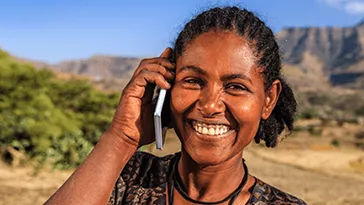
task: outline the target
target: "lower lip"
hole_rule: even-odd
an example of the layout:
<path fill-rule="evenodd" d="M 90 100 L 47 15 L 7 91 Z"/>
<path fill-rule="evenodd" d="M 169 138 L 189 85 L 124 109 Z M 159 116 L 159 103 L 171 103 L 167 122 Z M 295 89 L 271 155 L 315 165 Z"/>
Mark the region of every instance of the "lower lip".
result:
<path fill-rule="evenodd" d="M 200 133 L 196 131 L 193 127 L 191 122 L 189 123 L 188 123 L 190 128 L 198 137 L 204 139 L 202 140 L 214 141 L 223 139 L 228 137 L 229 136 L 234 134 L 235 132 L 235 130 L 231 129 L 225 133 L 224 134 L 216 135 L 209 135 Z"/>

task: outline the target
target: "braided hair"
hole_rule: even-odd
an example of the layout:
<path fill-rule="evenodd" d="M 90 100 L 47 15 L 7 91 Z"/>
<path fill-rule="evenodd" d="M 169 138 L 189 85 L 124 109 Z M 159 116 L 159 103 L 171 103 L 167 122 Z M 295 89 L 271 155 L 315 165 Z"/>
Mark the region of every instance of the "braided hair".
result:
<path fill-rule="evenodd" d="M 217 7 L 203 12 L 187 23 L 179 34 L 174 46 L 174 57 L 177 58 L 182 55 L 187 44 L 198 36 L 211 30 L 225 30 L 234 32 L 248 41 L 249 45 L 252 49 L 254 54 L 257 58 L 257 64 L 264 69 L 262 73 L 264 80 L 264 88 L 266 92 L 271 88 L 272 84 L 275 80 L 280 80 L 282 85 L 282 89 L 276 105 L 268 119 L 261 120 L 258 131 L 255 137 L 256 143 L 260 143 L 261 140 L 265 141 L 266 147 L 276 147 L 278 137 L 286 127 L 289 132 L 293 130 L 294 118 L 296 111 L 297 104 L 293 92 L 281 74 L 281 58 L 278 45 L 271 29 L 262 21 L 250 11 L 233 6 L 234 7 Z"/>

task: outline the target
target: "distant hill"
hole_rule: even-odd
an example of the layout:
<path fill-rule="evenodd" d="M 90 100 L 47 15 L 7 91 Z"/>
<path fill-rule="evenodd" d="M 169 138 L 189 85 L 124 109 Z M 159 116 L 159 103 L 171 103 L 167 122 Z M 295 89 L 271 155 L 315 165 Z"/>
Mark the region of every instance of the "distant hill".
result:
<path fill-rule="evenodd" d="M 90 58 L 77 60 L 64 61 L 60 63 L 56 64 L 48 64 L 44 62 L 27 59 L 16 57 L 14 58 L 21 62 L 25 62 L 31 64 L 37 68 L 47 68 L 55 71 L 59 78 L 67 79 L 72 77 L 81 78 L 87 79 L 93 82 L 93 84 L 103 90 L 107 90 L 120 91 L 124 87 L 131 77 L 135 69 L 140 63 L 141 59 L 137 58 L 117 57 L 113 56 L 99 55 L 95 55 Z"/>
<path fill-rule="evenodd" d="M 51 65 L 52 68 L 57 71 L 70 73 L 75 74 L 88 75 L 94 77 L 98 79 L 107 78 L 126 78 L 130 77 L 135 69 L 138 65 L 141 59 L 137 58 L 129 58 L 121 57 L 105 56 L 97 55 L 85 60 L 65 61 L 55 65 Z"/>
<path fill-rule="evenodd" d="M 88 59 L 80 60 L 69 61 L 65 61 L 55 65 L 49 65 L 49 67 L 58 72 L 65 73 L 80 75 L 85 75 L 91 77 L 94 84 L 98 84 L 101 89 L 112 90 L 122 90 L 133 74 L 135 70 L 139 64 L 141 59 L 137 58 L 116 57 L 112 56 L 105 56 L 97 55 Z"/>
<path fill-rule="evenodd" d="M 335 27 L 329 27 L 317 28 L 313 27 L 301 28 L 286 28 L 277 34 L 277 39 L 284 57 L 284 72 L 290 83 L 297 89 L 329 89 L 333 86 L 337 88 L 364 89 L 364 20 L 354 26 L 341 28 Z M 95 82 L 108 89 L 115 89 L 119 90 L 127 83 L 141 59 L 101 55 L 97 55 L 87 59 L 65 61 L 55 65 L 48 65 L 42 62 L 37 61 L 32 63 L 37 67 L 48 67 L 58 72 L 89 76 Z"/>
<path fill-rule="evenodd" d="M 302 72 L 308 75 L 316 74 L 316 80 L 321 79 L 322 82 L 326 82 L 335 86 L 354 88 L 364 88 L 364 21 L 362 21 L 352 27 L 347 27 L 339 28 L 335 27 L 315 28 L 311 27 L 303 28 L 287 28 L 282 30 L 277 36 L 278 41 L 284 54 L 285 65 L 297 67 Z"/>

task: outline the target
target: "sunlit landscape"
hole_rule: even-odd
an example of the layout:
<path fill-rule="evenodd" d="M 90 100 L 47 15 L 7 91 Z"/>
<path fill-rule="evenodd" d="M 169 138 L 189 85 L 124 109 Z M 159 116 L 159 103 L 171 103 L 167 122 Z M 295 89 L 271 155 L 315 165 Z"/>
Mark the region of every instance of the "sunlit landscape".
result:
<path fill-rule="evenodd" d="M 294 26 L 280 27 L 276 34 L 283 56 L 283 74 L 292 87 L 299 106 L 293 133 L 284 132 L 279 138 L 279 145 L 275 148 L 266 148 L 263 142 L 250 144 L 243 156 L 248 165 L 250 173 L 258 178 L 305 200 L 308 204 L 319 205 L 364 204 L 364 19 L 337 27 L 335 23 L 325 26 Z M 22 55 L 2 45 L 8 42 L 5 37 L 4 43 L 0 40 L 0 204 L 19 204 L 30 205 L 43 203 L 62 185 L 72 172 L 84 159 L 110 124 L 121 93 L 144 55 L 98 54 L 104 52 L 95 49 L 93 56 L 83 53 L 84 57 L 66 58 L 58 62 L 43 60 Z M 167 134 L 166 142 L 163 151 L 156 150 L 154 144 L 142 147 L 141 151 L 150 152 L 158 156 L 172 154 L 180 150 L 181 145 L 174 131 L 170 129 Z M 331 4 L 331 9 L 353 15 Z M 317 1 L 319 6 L 329 1 Z M 343 1 L 336 1 L 341 5 Z"/>

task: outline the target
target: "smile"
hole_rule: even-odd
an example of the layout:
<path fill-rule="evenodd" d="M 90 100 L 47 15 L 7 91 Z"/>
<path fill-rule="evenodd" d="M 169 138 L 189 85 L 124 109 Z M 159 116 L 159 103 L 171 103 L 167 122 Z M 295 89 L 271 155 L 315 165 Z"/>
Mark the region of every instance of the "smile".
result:
<path fill-rule="evenodd" d="M 192 126 L 195 131 L 201 134 L 215 136 L 222 135 L 226 133 L 232 129 L 228 126 L 224 125 L 208 124 L 195 121 L 192 121 Z"/>

